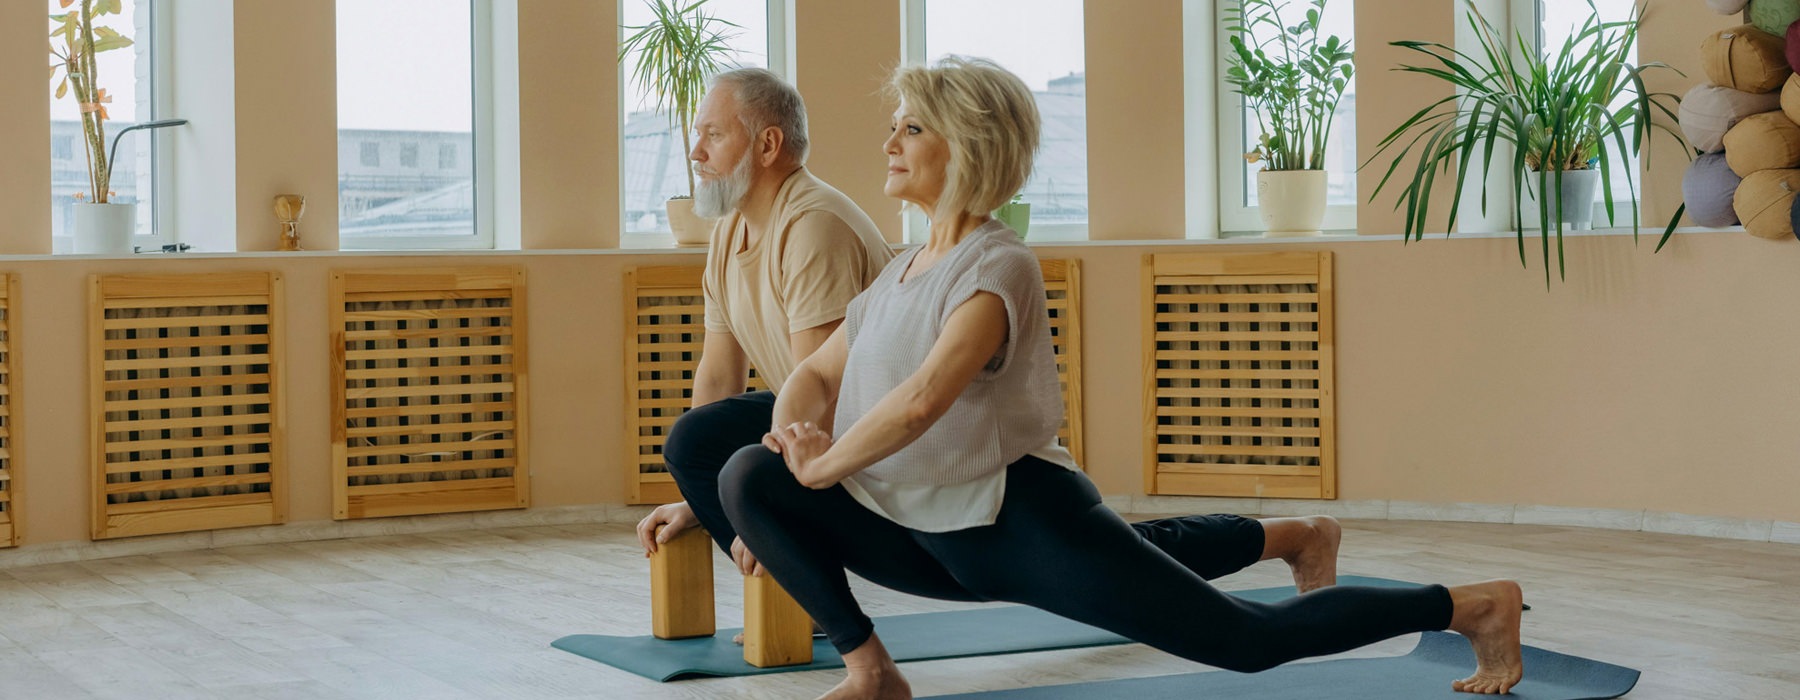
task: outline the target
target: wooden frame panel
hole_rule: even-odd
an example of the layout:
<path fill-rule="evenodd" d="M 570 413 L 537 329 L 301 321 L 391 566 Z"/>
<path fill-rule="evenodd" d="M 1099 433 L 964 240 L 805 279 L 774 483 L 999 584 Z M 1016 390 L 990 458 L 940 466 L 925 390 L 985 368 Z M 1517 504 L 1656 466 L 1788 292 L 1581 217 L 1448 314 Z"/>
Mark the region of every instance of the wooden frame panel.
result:
<path fill-rule="evenodd" d="M 1145 483 L 1148 494 L 1329 499 L 1336 498 L 1333 282 L 1331 252 L 1285 252 L 1254 254 L 1156 254 L 1144 256 L 1142 278 L 1143 338 L 1145 382 Z"/>
<path fill-rule="evenodd" d="M 286 520 L 284 371 L 285 365 L 283 284 L 279 273 L 221 273 L 180 275 L 90 275 L 89 402 L 91 453 L 91 536 L 96 539 L 281 523 Z"/>
<path fill-rule="evenodd" d="M 634 504 L 662 504 L 682 499 L 660 455 L 669 428 L 689 406 L 694 371 L 697 367 L 705 334 L 701 285 L 703 269 L 692 265 L 630 269 L 625 273 L 625 322 L 626 466 L 628 502 Z M 1081 382 L 1080 264 L 1074 260 L 1043 260 L 1042 266 L 1066 414 L 1058 439 L 1083 465 Z M 754 391 L 765 387 L 753 371 L 749 388 Z"/>
<path fill-rule="evenodd" d="M 522 508 L 529 506 L 528 359 L 524 270 L 515 266 L 337 271 L 330 279 L 333 518 L 348 519 Z"/>
<path fill-rule="evenodd" d="M 18 326 L 19 279 L 15 274 L 0 274 L 0 322 L 0 547 L 13 547 L 20 544 L 22 531 L 19 507 L 21 502 L 21 469 L 18 457 L 21 453 L 19 437 L 21 433 L 19 402 L 21 394 L 19 371 L 21 366 L 20 345 L 14 331 Z"/>

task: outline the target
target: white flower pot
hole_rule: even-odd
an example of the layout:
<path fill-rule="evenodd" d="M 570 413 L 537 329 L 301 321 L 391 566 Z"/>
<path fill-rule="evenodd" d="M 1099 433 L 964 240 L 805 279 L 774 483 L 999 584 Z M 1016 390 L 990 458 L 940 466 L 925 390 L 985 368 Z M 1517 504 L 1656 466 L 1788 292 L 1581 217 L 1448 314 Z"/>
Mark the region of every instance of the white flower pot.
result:
<path fill-rule="evenodd" d="M 666 204 L 671 231 L 678 247 L 702 247 L 709 244 L 712 231 L 716 220 L 698 216 L 693 210 L 694 199 L 689 198 L 669 199 Z"/>
<path fill-rule="evenodd" d="M 1592 222 L 1601 178 L 1598 169 L 1563 171 L 1560 193 L 1565 204 L 1562 219 L 1564 230 L 1588 230 L 1592 228 Z M 1556 208 L 1558 203 L 1556 173 L 1544 173 L 1553 195 L 1547 198 L 1537 197 L 1539 172 L 1527 171 L 1525 175 L 1526 194 L 1521 213 L 1524 218 L 1522 224 L 1525 229 L 1539 229 L 1541 219 L 1539 201 L 1549 211 L 1553 229 L 1556 218 Z M 1618 218 L 1629 221 L 1629 212 L 1621 212 Z M 1615 207 L 1626 206 L 1615 200 Z"/>
<path fill-rule="evenodd" d="M 132 254 L 132 236 L 135 230 L 136 204 L 108 204 L 78 203 L 73 206 L 70 224 L 74 252 L 78 254 Z"/>
<path fill-rule="evenodd" d="M 1321 226 L 1326 210 L 1327 186 L 1327 172 L 1321 170 L 1277 171 L 1264 170 L 1257 173 L 1258 208 L 1265 227 L 1266 235 L 1272 237 L 1315 236 L 1321 234 Z"/>

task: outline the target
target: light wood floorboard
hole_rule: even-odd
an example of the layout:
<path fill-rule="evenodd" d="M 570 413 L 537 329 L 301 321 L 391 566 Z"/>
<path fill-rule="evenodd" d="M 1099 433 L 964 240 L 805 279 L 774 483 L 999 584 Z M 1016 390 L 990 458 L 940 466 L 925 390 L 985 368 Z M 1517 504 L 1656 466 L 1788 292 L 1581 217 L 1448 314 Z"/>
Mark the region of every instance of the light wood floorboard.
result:
<path fill-rule="evenodd" d="M 628 524 L 527 527 L 236 547 L 0 570 L 0 698 L 448 698 L 811 698 L 839 681 L 839 670 L 659 684 L 550 648 L 550 640 L 572 633 L 648 634 L 647 565 Z M 1506 576 L 1521 580 L 1535 609 L 1526 615 L 1525 638 L 1529 644 L 1641 668 L 1645 677 L 1630 698 L 1800 698 L 1800 546 L 1566 527 L 1401 521 L 1346 521 L 1342 572 L 1446 584 Z M 1204 668 L 1141 646 L 1127 646 L 904 664 L 918 695 L 1189 672 Z M 857 582 L 859 596 L 872 616 L 955 609 L 968 605 L 913 598 Z M 742 618 L 741 583 L 721 555 L 716 561 L 720 626 L 736 626 Z M 1285 566 L 1266 562 L 1220 582 L 1227 589 L 1287 583 Z M 1413 641 L 1402 637 L 1352 655 L 1402 654 Z"/>

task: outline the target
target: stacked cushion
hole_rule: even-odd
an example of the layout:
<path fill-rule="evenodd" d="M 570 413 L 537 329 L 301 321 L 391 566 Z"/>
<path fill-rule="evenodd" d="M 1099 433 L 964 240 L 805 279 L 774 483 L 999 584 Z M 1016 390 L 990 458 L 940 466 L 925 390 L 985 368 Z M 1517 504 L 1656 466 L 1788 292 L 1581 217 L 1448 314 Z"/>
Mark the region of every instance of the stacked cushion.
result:
<path fill-rule="evenodd" d="M 1796 192 L 1800 192 L 1800 170 L 1764 170 L 1745 178 L 1735 197 L 1734 209 L 1750 234 L 1763 238 L 1777 240 L 1795 236 L 1792 214 Z"/>
<path fill-rule="evenodd" d="M 1739 221 L 1733 206 L 1734 195 L 1743 179 L 1730 169 L 1723 154 L 1714 153 L 1701 156 L 1689 166 L 1684 176 L 1682 189 L 1689 216 L 1699 225 L 1711 227 L 1724 227 L 1737 225 Z"/>
<path fill-rule="evenodd" d="M 1780 107 L 1784 115 L 1800 124 L 1800 74 L 1790 78 L 1781 93 Z"/>
<path fill-rule="evenodd" d="M 1739 176 L 1746 177 L 1759 171 L 1800 167 L 1800 126 L 1778 111 L 1751 116 L 1741 121 L 1726 134 L 1723 140 L 1728 164 Z"/>
<path fill-rule="evenodd" d="M 1793 23 L 1800 20 L 1800 0 L 1755 0 L 1750 5 L 1750 19 L 1752 24 L 1763 31 L 1776 35 L 1783 35 Z"/>
<path fill-rule="evenodd" d="M 1699 85 L 1688 92 L 1680 105 L 1679 124 L 1689 143 L 1703 152 L 1716 152 L 1723 149 L 1723 136 L 1737 123 L 1747 117 L 1784 108 L 1788 90 L 1796 91 L 1795 99 L 1800 102 L 1800 77 L 1790 76 L 1789 86 L 1780 93 L 1755 94 L 1709 84 Z"/>
<path fill-rule="evenodd" d="M 1702 43 L 1702 61 L 1706 73 L 1713 84 L 1753 93 L 1768 93 L 1780 88 L 1793 71 L 1787 62 L 1784 39 L 1780 36 L 1768 33 L 1749 25 L 1713 32 Z"/>
<path fill-rule="evenodd" d="M 1749 0 L 1706 0 L 1707 4 L 1717 13 L 1724 15 L 1736 14 L 1742 12 L 1749 3 Z"/>

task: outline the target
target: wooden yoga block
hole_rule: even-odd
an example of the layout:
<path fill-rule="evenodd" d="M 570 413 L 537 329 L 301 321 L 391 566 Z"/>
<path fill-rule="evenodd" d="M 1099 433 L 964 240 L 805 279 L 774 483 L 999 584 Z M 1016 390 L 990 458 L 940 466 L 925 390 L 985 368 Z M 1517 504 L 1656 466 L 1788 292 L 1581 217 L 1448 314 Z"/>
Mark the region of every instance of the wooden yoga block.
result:
<path fill-rule="evenodd" d="M 805 664 L 812 662 L 812 621 L 802 607 L 767 574 L 761 577 L 745 576 L 745 596 L 744 657 L 746 662 L 760 668 Z"/>
<path fill-rule="evenodd" d="M 657 552 L 651 555 L 651 587 L 653 635 L 661 640 L 711 636 L 716 633 L 712 568 L 712 541 L 705 529 L 694 527 L 658 547 Z"/>

